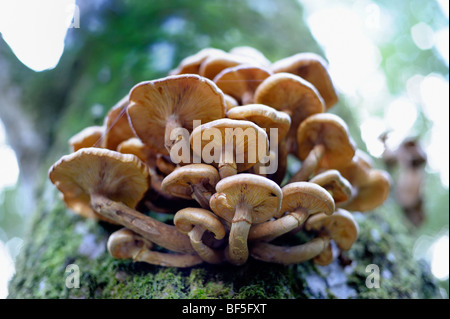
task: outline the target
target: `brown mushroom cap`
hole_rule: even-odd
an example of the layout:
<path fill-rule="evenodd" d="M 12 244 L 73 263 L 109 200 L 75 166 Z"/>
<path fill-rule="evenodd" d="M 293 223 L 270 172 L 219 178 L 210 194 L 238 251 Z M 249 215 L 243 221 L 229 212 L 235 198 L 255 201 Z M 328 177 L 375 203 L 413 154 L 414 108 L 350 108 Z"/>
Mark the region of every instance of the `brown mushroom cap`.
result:
<path fill-rule="evenodd" d="M 207 199 L 207 204 L 209 207 L 209 200 L 211 195 L 215 193 L 215 187 L 220 178 L 218 171 L 213 166 L 205 164 L 191 164 L 175 169 L 173 172 L 166 176 L 162 182 L 161 186 L 163 190 L 174 196 L 186 199 L 192 199 L 194 196 L 198 202 L 202 200 L 197 197 L 203 197 Z"/>
<path fill-rule="evenodd" d="M 312 178 L 309 182 L 317 184 L 327 190 L 332 196 L 334 200 L 336 205 L 341 204 L 347 202 L 351 198 L 352 194 L 352 186 L 347 179 L 346 179 L 340 174 L 338 170 L 330 169 L 318 174 Z"/>
<path fill-rule="evenodd" d="M 154 166 L 156 159 L 156 153 L 146 145 L 137 137 L 132 137 L 120 143 L 117 147 L 117 151 L 124 154 L 132 154 L 136 156 L 143 162 L 150 166 Z"/>
<path fill-rule="evenodd" d="M 169 72 L 169 75 L 192 74 L 199 74 L 199 70 L 201 65 L 204 60 L 210 56 L 226 53 L 224 51 L 219 49 L 213 48 L 204 48 L 195 54 L 187 57 L 182 60 L 177 67 L 177 68 Z"/>
<path fill-rule="evenodd" d="M 274 73 L 287 72 L 300 76 L 315 86 L 324 100 L 327 109 L 328 109 L 338 102 L 338 97 L 330 76 L 327 70 L 327 64 L 323 58 L 316 54 L 312 53 L 299 53 L 292 56 L 279 60 L 272 64 L 271 68 Z"/>
<path fill-rule="evenodd" d="M 204 60 L 201 65 L 199 71 L 199 75 L 200 75 L 211 80 L 224 69 L 242 64 L 254 64 L 254 61 L 250 58 L 243 56 L 235 55 L 225 52 L 217 54 L 211 55 Z"/>
<path fill-rule="evenodd" d="M 372 210 L 381 205 L 387 198 L 389 194 L 390 190 L 391 180 L 390 175 L 386 172 L 382 170 L 375 169 L 371 169 L 368 174 L 366 181 L 355 187 L 356 193 L 354 197 L 348 202 L 341 207 L 351 211 L 358 211 L 363 212 Z"/>
<path fill-rule="evenodd" d="M 69 139 L 69 143 L 72 153 L 82 148 L 93 147 L 99 147 L 101 143 L 101 140 L 104 134 L 104 126 L 91 126 L 85 128 L 81 131 L 73 136 Z"/>
<path fill-rule="evenodd" d="M 355 153 L 356 148 L 355 144 L 349 135 L 348 128 L 345 122 L 339 116 L 329 113 L 319 113 L 311 116 L 304 120 L 298 128 L 297 134 L 298 152 L 298 157 L 304 161 L 316 145 L 321 145 L 325 148 L 323 156 L 317 167 L 328 168 L 337 168 L 346 166 L 352 159 Z"/>
<path fill-rule="evenodd" d="M 267 59 L 263 53 L 256 49 L 252 47 L 248 46 L 239 46 L 232 48 L 229 52 L 229 53 L 234 55 L 238 55 L 250 58 L 258 64 L 264 67 L 269 67 L 272 63 Z"/>
<path fill-rule="evenodd" d="M 258 66 L 246 65 L 238 65 L 223 70 L 212 79 L 222 91 L 236 99 L 240 105 L 243 105 L 253 103 L 254 93 L 259 85 L 272 74 L 270 71 Z"/>
<path fill-rule="evenodd" d="M 230 110 L 226 114 L 228 118 L 239 120 L 247 120 L 252 122 L 256 124 L 260 127 L 266 130 L 266 132 L 270 140 L 270 129 L 275 127 L 278 131 L 278 142 L 284 139 L 288 132 L 291 124 L 291 120 L 290 116 L 283 112 L 278 111 L 275 109 L 269 106 L 261 104 L 247 104 L 247 105 L 236 107 Z"/>
<path fill-rule="evenodd" d="M 219 167 L 220 175 L 224 177 L 221 171 L 222 165 L 226 164 L 231 165 L 236 167 L 237 172 L 245 171 L 261 160 L 266 155 L 268 148 L 268 138 L 266 133 L 260 127 L 249 121 L 226 119 L 219 119 L 196 127 L 191 133 L 190 140 L 192 146 L 193 152 L 201 157 L 205 147 L 221 150 L 221 154 L 214 154 L 214 160 L 211 164 Z M 228 148 L 233 150 L 233 154 L 225 153 Z M 200 145 L 196 145 L 196 141 L 200 142 Z M 260 145 L 261 141 L 264 145 Z"/>
<path fill-rule="evenodd" d="M 373 166 L 372 161 L 368 154 L 365 153 L 358 149 L 357 149 L 351 161 L 345 166 L 338 169 L 343 177 L 347 179 L 351 184 L 354 187 L 361 185 L 368 179 L 368 175 Z"/>
<path fill-rule="evenodd" d="M 128 108 L 129 119 L 136 134 L 142 141 L 153 149 L 163 154 L 170 154 L 166 147 L 166 142 L 170 134 L 172 129 L 181 127 L 187 129 L 190 133 L 193 128 L 193 120 L 200 120 L 204 123 L 224 117 L 226 106 L 223 94 L 212 81 L 193 74 L 187 75 L 175 75 L 152 81 L 142 82 L 134 87 L 130 93 L 130 104 Z"/>
<path fill-rule="evenodd" d="M 93 194 L 100 194 L 114 201 L 121 202 L 130 207 L 134 208 L 149 187 L 149 177 L 147 168 L 136 156 L 129 154 L 124 154 L 106 149 L 94 148 L 83 148 L 71 154 L 64 156 L 54 164 L 49 170 L 49 177 L 52 182 L 64 196 L 64 200 L 68 207 L 83 216 L 105 219 L 91 208 L 90 203 L 90 196 Z"/>
<path fill-rule="evenodd" d="M 341 250 L 349 250 L 358 237 L 359 229 L 358 225 L 353 217 L 353 215 L 347 211 L 339 208 L 331 215 L 327 215 L 322 213 L 311 216 L 305 223 L 305 229 L 308 231 L 314 230 L 315 231 L 321 232 L 325 235 L 331 237 L 336 243 Z"/>
<path fill-rule="evenodd" d="M 329 215 L 333 214 L 335 207 L 334 201 L 330 194 L 322 187 L 314 183 L 306 182 L 295 182 L 286 185 L 282 188 L 283 198 L 280 212 L 274 217 L 280 217 L 287 212 L 293 212 L 299 209 L 306 210 L 309 216 L 313 214 L 322 213 Z"/>
<path fill-rule="evenodd" d="M 213 233 L 215 238 L 219 240 L 224 238 L 226 234 L 226 230 L 216 215 L 207 210 L 200 208 L 186 208 L 177 212 L 174 217 L 174 223 L 178 230 L 184 234 L 188 234 L 196 225 L 199 225 L 205 229 Z"/>
<path fill-rule="evenodd" d="M 114 106 L 111 109 L 107 114 L 104 121 L 105 133 L 102 142 L 102 147 L 112 150 L 117 150 L 118 145 L 122 142 L 130 138 L 135 137 L 135 135 L 130 125 L 128 120 L 127 109 L 128 103 L 129 105 L 128 95 L 123 98 Z"/>

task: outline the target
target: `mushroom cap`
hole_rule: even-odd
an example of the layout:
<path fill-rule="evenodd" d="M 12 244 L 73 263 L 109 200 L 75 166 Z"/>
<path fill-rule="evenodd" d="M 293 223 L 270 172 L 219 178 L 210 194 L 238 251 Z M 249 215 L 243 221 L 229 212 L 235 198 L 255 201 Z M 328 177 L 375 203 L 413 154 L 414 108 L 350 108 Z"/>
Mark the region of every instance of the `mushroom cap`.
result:
<path fill-rule="evenodd" d="M 130 138 L 135 137 L 135 135 L 130 125 L 128 120 L 127 109 L 128 103 L 129 105 L 128 95 L 120 100 L 117 104 L 113 106 L 107 114 L 104 121 L 105 132 L 104 137 L 102 143 L 102 147 L 112 150 L 117 150 L 118 145 L 122 142 Z"/>
<path fill-rule="evenodd" d="M 261 104 L 247 104 L 247 105 L 236 107 L 230 110 L 226 114 L 228 118 L 239 120 L 247 120 L 252 122 L 256 124 L 260 127 L 266 130 L 266 132 L 270 137 L 270 129 L 274 128 L 278 129 L 278 142 L 284 139 L 288 132 L 291 124 L 291 119 L 289 115 L 283 112 L 278 111 L 275 109 L 269 106 Z"/>
<path fill-rule="evenodd" d="M 331 193 L 336 205 L 346 202 L 351 198 L 352 194 L 352 186 L 349 181 L 342 176 L 337 169 L 330 169 L 318 174 L 312 178 L 309 182 L 317 184 L 325 189 Z"/>
<path fill-rule="evenodd" d="M 142 141 L 153 149 L 163 154 L 168 154 L 164 141 L 167 121 L 175 120 L 184 128 L 191 132 L 193 127 L 193 120 L 200 120 L 204 123 L 224 117 L 226 106 L 223 94 L 212 81 L 193 74 L 186 75 L 174 75 L 152 81 L 142 82 L 133 87 L 130 93 L 130 103 L 128 107 L 128 115 L 133 128 L 136 134 Z"/>
<path fill-rule="evenodd" d="M 226 234 L 226 230 L 216 215 L 209 211 L 201 208 L 186 208 L 180 210 L 175 214 L 174 219 L 174 223 L 178 230 L 179 231 L 184 234 L 188 234 L 194 227 L 194 226 L 199 225 L 206 229 L 214 234 L 216 239 L 219 240 L 224 238 Z"/>
<path fill-rule="evenodd" d="M 373 163 L 369 155 L 365 153 L 359 149 L 357 149 L 351 161 L 345 166 L 338 169 L 343 177 L 349 181 L 353 187 L 357 187 L 362 184 L 368 179 L 368 175 L 373 166 Z"/>
<path fill-rule="evenodd" d="M 199 70 L 201 65 L 204 60 L 210 56 L 215 55 L 226 53 L 224 51 L 219 49 L 213 48 L 204 48 L 196 53 L 183 59 L 179 64 L 176 69 L 169 72 L 169 75 L 190 74 L 199 74 Z"/>
<path fill-rule="evenodd" d="M 272 74 L 270 71 L 261 67 L 250 65 L 237 65 L 237 66 L 226 68 L 216 75 L 213 80 L 216 84 L 224 93 L 229 95 L 236 99 L 240 105 L 249 103 L 245 101 L 252 101 L 254 93 L 259 85 Z"/>
<path fill-rule="evenodd" d="M 237 166 L 237 171 L 240 172 L 248 169 L 254 165 L 266 156 L 268 148 L 268 138 L 266 132 L 261 128 L 255 124 L 249 121 L 228 119 L 224 118 L 206 123 L 198 126 L 191 132 L 190 141 L 194 152 L 201 157 L 203 148 L 207 145 L 213 145 L 225 151 L 227 145 L 231 145 L 233 150 L 232 157 Z M 195 141 L 201 141 L 201 145 L 200 149 L 195 145 Z M 214 159 L 212 165 L 216 166 L 220 163 Z M 266 143 L 261 147 L 260 142 Z M 242 157 L 244 161 L 237 160 Z M 213 155 L 218 158 L 218 153 Z M 252 132 L 255 134 L 250 134 Z"/>
<path fill-rule="evenodd" d="M 255 62 L 264 67 L 269 67 L 272 63 L 266 58 L 264 54 L 255 48 L 248 46 L 239 46 L 232 48 L 229 52 L 230 54 L 243 56 L 246 57 L 253 59 Z"/>
<path fill-rule="evenodd" d="M 322 213 L 309 217 L 305 223 L 305 228 L 308 232 L 312 230 L 319 231 L 325 231 L 336 243 L 341 250 L 349 250 L 358 237 L 359 231 L 359 227 L 352 214 L 345 210 L 339 208 L 331 215 L 327 215 Z"/>
<path fill-rule="evenodd" d="M 235 107 L 239 104 L 236 99 L 229 95 L 224 93 L 224 97 L 226 105 L 226 109 L 229 110 Z"/>
<path fill-rule="evenodd" d="M 188 199 L 192 199 L 192 193 L 193 191 L 191 185 L 201 185 L 213 194 L 215 191 L 215 186 L 220 179 L 217 169 L 210 165 L 204 164 L 191 164 L 185 166 L 176 168 L 173 172 L 166 176 L 162 182 L 161 186 L 163 190 L 177 197 Z"/>
<path fill-rule="evenodd" d="M 280 187 L 274 182 L 264 177 L 253 174 L 242 173 L 222 179 L 216 186 L 217 193 L 212 196 L 210 201 L 210 205 L 213 212 L 227 221 L 232 222 L 235 212 L 235 208 L 239 205 L 245 205 L 251 208 L 252 220 L 252 224 L 261 223 L 268 220 L 278 213 L 281 207 L 282 193 Z"/>
<path fill-rule="evenodd" d="M 308 211 L 308 215 L 323 213 L 330 216 L 335 210 L 335 203 L 329 192 L 317 184 L 308 182 L 296 182 L 285 185 L 282 189 L 283 197 L 280 211 L 275 217 L 279 218 L 286 212 L 292 212 L 300 208 Z"/>
<path fill-rule="evenodd" d="M 119 230 L 112 233 L 108 239 L 107 246 L 108 251 L 113 258 L 120 259 L 127 259 L 134 258 L 145 245 L 148 249 L 153 247 L 153 243 L 145 239 L 131 230 L 124 228 Z"/>
<path fill-rule="evenodd" d="M 254 99 L 254 103 L 267 105 L 281 111 L 288 113 L 291 117 L 291 124 L 290 135 L 295 138 L 295 133 L 299 124 L 310 115 L 324 112 L 325 106 L 322 98 L 314 86 L 300 77 L 289 73 L 278 73 L 272 75 L 264 80 L 258 87 L 255 92 Z"/>
<path fill-rule="evenodd" d="M 85 128 L 78 133 L 73 136 L 69 139 L 69 143 L 72 153 L 82 148 L 98 146 L 96 145 L 101 143 L 100 142 L 103 136 L 105 131 L 103 126 L 91 126 Z"/>
<path fill-rule="evenodd" d="M 328 67 L 326 61 L 320 56 L 314 53 L 305 52 L 303 53 L 299 53 L 289 57 L 277 61 L 271 65 L 271 69 L 274 73 L 287 72 L 300 76 L 316 87 L 323 99 L 328 109 L 338 102 L 338 97 L 330 76 L 327 70 Z"/>
<path fill-rule="evenodd" d="M 58 189 L 63 194 L 63 198 L 67 206 L 82 216 L 99 218 L 103 220 L 106 219 L 93 210 L 90 205 L 90 195 L 95 193 L 102 195 L 114 201 L 121 202 L 130 207 L 134 208 L 143 196 L 149 186 L 149 177 L 147 167 L 136 156 L 129 154 L 122 154 L 118 152 L 105 149 L 95 148 L 84 148 L 72 153 L 64 156 L 54 164 L 49 170 L 49 177 L 51 181 Z"/>
<path fill-rule="evenodd" d="M 137 137 L 132 137 L 120 143 L 117 147 L 117 151 L 123 154 L 132 154 L 136 156 L 143 162 L 151 166 L 155 166 L 156 157 L 156 153 L 146 145 Z"/>
<path fill-rule="evenodd" d="M 391 180 L 390 175 L 386 171 L 375 169 L 371 169 L 368 173 L 367 180 L 360 185 L 356 186 L 356 194 L 349 202 L 342 206 L 344 208 L 351 211 L 358 211 L 363 212 L 372 210 L 381 205 L 387 198 L 389 194 L 390 190 Z"/>
<path fill-rule="evenodd" d="M 225 52 L 221 53 L 208 56 L 202 63 L 199 70 L 199 75 L 200 75 L 211 80 L 224 69 L 242 64 L 255 64 L 253 60 L 245 56 L 239 55 L 235 55 Z"/>
<path fill-rule="evenodd" d="M 348 128 L 345 122 L 339 116 L 329 113 L 322 113 L 312 115 L 303 121 L 298 128 L 297 135 L 297 148 L 299 160 L 305 160 L 314 146 L 320 144 L 325 147 L 325 152 L 318 166 L 322 168 L 337 168 L 345 166 L 351 161 L 355 153 L 356 148 L 355 144 L 349 135 Z"/>

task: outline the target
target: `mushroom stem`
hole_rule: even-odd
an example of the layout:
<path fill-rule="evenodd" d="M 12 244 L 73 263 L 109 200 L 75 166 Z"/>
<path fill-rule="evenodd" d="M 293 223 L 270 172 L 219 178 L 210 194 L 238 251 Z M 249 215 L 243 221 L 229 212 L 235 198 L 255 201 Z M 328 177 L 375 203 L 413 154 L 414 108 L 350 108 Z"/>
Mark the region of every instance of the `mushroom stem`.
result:
<path fill-rule="evenodd" d="M 297 264 L 312 259 L 321 253 L 326 247 L 329 240 L 326 238 L 319 237 L 313 239 L 307 243 L 290 247 L 286 247 L 278 246 L 264 242 L 257 242 L 252 245 L 250 249 L 251 255 L 253 258 L 267 262 L 283 264 L 285 265 L 292 264 Z"/>
<path fill-rule="evenodd" d="M 134 258 L 134 262 L 145 262 L 151 264 L 163 266 L 168 267 L 175 267 L 182 268 L 191 267 L 202 263 L 203 261 L 198 255 L 184 254 L 177 254 L 163 253 L 155 251 L 151 251 L 150 249 L 142 248 L 139 252 Z"/>
<path fill-rule="evenodd" d="M 195 252 L 190 243 L 189 237 L 181 233 L 173 226 L 163 223 L 132 209 L 120 202 L 116 202 L 109 199 L 102 195 L 96 194 L 91 194 L 91 205 L 93 209 L 103 216 L 108 218 L 126 227 L 147 239 L 164 248 L 177 252 L 192 254 Z"/>
<path fill-rule="evenodd" d="M 191 241 L 191 244 L 202 260 L 212 264 L 216 264 L 220 263 L 224 261 L 224 255 L 222 251 L 215 250 L 209 247 L 203 243 L 202 239 L 204 232 L 205 234 L 206 229 L 200 225 L 195 225 L 192 230 L 188 234 Z"/>
<path fill-rule="evenodd" d="M 192 191 L 192 198 L 198 202 L 201 206 L 203 208 L 207 210 L 210 210 L 209 198 L 207 198 L 204 194 L 199 188 L 199 186 L 195 185 L 191 185 Z"/>
<path fill-rule="evenodd" d="M 268 242 L 297 228 L 303 224 L 309 215 L 307 212 L 300 208 L 295 211 L 284 216 L 278 219 L 270 221 L 255 225 L 251 227 L 249 232 L 248 239 L 250 241 L 255 241 L 259 240 Z"/>
<path fill-rule="evenodd" d="M 325 146 L 321 144 L 316 144 L 302 163 L 300 170 L 289 180 L 288 184 L 290 183 L 302 181 L 307 181 L 317 168 L 325 153 Z"/>
<path fill-rule="evenodd" d="M 229 236 L 228 258 L 231 263 L 237 265 L 242 265 L 247 261 L 249 252 L 247 242 L 248 234 L 252 223 L 252 219 L 251 208 L 245 204 L 241 204 L 236 207 L 235 214 L 233 218 Z"/>
<path fill-rule="evenodd" d="M 182 135 L 181 134 L 177 135 L 176 139 L 174 141 L 170 138 L 172 131 L 183 126 L 181 124 L 180 122 L 176 117 L 172 116 L 167 119 L 166 123 L 164 140 L 165 142 L 165 146 L 169 154 L 174 144 L 178 142 L 182 139 Z"/>

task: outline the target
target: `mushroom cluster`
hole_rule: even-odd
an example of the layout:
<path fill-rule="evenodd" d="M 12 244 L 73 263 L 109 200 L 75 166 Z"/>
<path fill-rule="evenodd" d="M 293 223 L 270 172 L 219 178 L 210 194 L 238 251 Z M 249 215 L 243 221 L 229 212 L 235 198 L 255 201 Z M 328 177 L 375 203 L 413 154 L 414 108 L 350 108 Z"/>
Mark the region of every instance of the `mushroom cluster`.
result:
<path fill-rule="evenodd" d="M 139 83 L 106 114 L 103 125 L 86 128 L 68 140 L 72 152 L 62 157 L 49 169 L 49 178 L 61 193 L 65 204 L 76 213 L 123 227 L 109 236 L 107 247 L 112 257 L 171 267 L 189 267 L 203 263 L 242 265 L 250 258 L 272 263 L 291 264 L 312 260 L 319 265 L 328 265 L 343 251 L 350 249 L 358 236 L 358 226 L 351 212 L 372 210 L 383 203 L 389 194 L 390 178 L 386 172 L 376 169 L 365 154 L 355 146 L 345 122 L 338 116 L 328 112 L 338 99 L 324 60 L 314 53 L 302 53 L 271 63 L 262 53 L 251 47 L 236 47 L 228 52 L 208 47 L 185 59 L 164 78 Z M 310 240 L 304 243 L 287 246 L 281 240 L 298 232 L 304 232 Z M 302 164 L 296 174 L 288 174 L 287 156 L 296 156 Z M 168 214 L 163 223 L 154 213 Z"/>

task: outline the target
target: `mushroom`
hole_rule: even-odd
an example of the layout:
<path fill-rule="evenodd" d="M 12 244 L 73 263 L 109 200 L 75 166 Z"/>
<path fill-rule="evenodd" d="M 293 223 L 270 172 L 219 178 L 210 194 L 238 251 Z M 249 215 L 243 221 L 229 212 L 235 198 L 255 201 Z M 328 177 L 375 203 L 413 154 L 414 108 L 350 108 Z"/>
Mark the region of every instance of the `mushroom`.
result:
<path fill-rule="evenodd" d="M 101 144 L 100 142 L 104 134 L 104 126 L 91 126 L 85 128 L 81 131 L 73 136 L 69 139 L 69 143 L 72 153 L 82 148 L 93 147 L 97 147 Z"/>
<path fill-rule="evenodd" d="M 327 109 L 331 108 L 338 101 L 338 97 L 330 76 L 327 70 L 327 64 L 323 58 L 318 55 L 313 53 L 306 52 L 304 53 L 299 53 L 289 57 L 277 61 L 271 65 L 271 69 L 274 73 L 287 72 L 297 75 L 314 85 L 322 97 L 325 103 Z"/>
<path fill-rule="evenodd" d="M 212 211 L 220 217 L 231 223 L 229 238 L 229 243 L 226 253 L 226 257 L 232 264 L 241 265 L 248 259 L 248 253 L 247 238 L 251 225 L 261 223 L 268 220 L 278 213 L 280 209 L 282 197 L 282 192 L 278 185 L 272 181 L 266 178 L 257 175 L 243 173 L 222 179 L 216 186 L 216 193 L 211 197 L 210 204 Z"/>
<path fill-rule="evenodd" d="M 336 115 L 328 113 L 321 113 L 312 115 L 302 122 L 298 129 L 297 136 L 298 152 L 297 154 L 302 163 L 301 169 L 290 179 L 290 182 L 308 180 L 317 168 L 334 169 L 348 165 L 351 161 L 355 153 L 356 148 L 355 144 L 349 135 L 347 126 L 343 120 Z"/>
<path fill-rule="evenodd" d="M 342 176 L 348 180 L 353 187 L 363 184 L 367 180 L 369 172 L 373 166 L 373 162 L 369 155 L 359 149 L 357 149 L 351 161 L 344 166 L 338 169 Z"/>
<path fill-rule="evenodd" d="M 333 240 L 337 245 L 340 250 L 349 250 L 357 239 L 359 231 L 359 228 L 352 214 L 345 210 L 338 208 L 332 215 L 328 215 L 321 213 L 310 217 L 305 223 L 305 230 L 318 232 L 318 237 L 327 237 Z M 327 247 L 322 256 L 319 254 L 317 261 L 324 265 L 331 263 L 330 257 L 329 257 L 331 248 Z"/>
<path fill-rule="evenodd" d="M 253 103 L 254 99 L 254 93 L 257 87 L 267 78 L 272 74 L 270 71 L 261 67 L 249 65 L 237 65 L 237 66 L 226 68 L 216 75 L 213 80 L 216 84 L 224 93 L 229 95 L 236 99 L 240 106 Z"/>
<path fill-rule="evenodd" d="M 176 227 L 180 232 L 189 236 L 191 244 L 202 260 L 212 264 L 217 264 L 224 261 L 224 256 L 223 251 L 213 249 L 203 243 L 202 238 L 206 231 L 213 233 L 216 240 L 220 240 L 224 238 L 226 234 L 226 230 L 216 215 L 207 210 L 199 208 L 186 208 L 177 212 L 174 217 L 174 223 Z"/>
<path fill-rule="evenodd" d="M 124 154 L 132 154 L 138 157 L 141 161 L 145 163 L 149 166 L 156 166 L 156 153 L 146 145 L 137 137 L 132 137 L 120 143 L 117 147 L 117 151 Z"/>
<path fill-rule="evenodd" d="M 243 64 L 247 64 L 254 65 L 255 61 L 248 57 L 240 55 L 236 55 L 225 52 L 221 53 L 215 54 L 209 56 L 201 63 L 198 74 L 208 79 L 213 80 L 215 76 L 223 70 L 227 68 L 232 67 Z"/>
<path fill-rule="evenodd" d="M 122 154 L 118 152 L 99 148 L 84 148 L 69 155 L 65 155 L 50 168 L 49 173 L 50 179 L 63 195 L 67 206 L 83 216 L 94 217 L 125 226 L 149 240 L 167 249 L 179 252 L 190 253 L 194 252 L 188 237 L 178 232 L 175 227 L 158 221 L 133 209 L 141 199 L 149 186 L 149 175 L 147 167 L 136 156 L 129 154 Z"/>
<path fill-rule="evenodd" d="M 204 48 L 195 54 L 187 57 L 182 60 L 177 67 L 177 68 L 169 72 L 169 75 L 192 74 L 199 74 L 199 70 L 201 65 L 204 60 L 210 56 L 226 53 L 224 51 L 219 49 L 213 48 Z"/>
<path fill-rule="evenodd" d="M 195 120 L 207 122 L 224 117 L 226 107 L 223 94 L 212 81 L 193 74 L 186 75 L 175 75 L 152 81 L 142 82 L 133 87 L 130 93 L 130 104 L 127 109 L 130 121 L 137 136 L 146 144 L 159 153 L 169 155 L 174 144 L 181 140 L 186 143 L 183 139 L 183 135 L 175 130 L 182 128 L 192 131 Z M 173 132 L 177 134 L 176 140 L 170 139 Z"/>
<path fill-rule="evenodd" d="M 267 262 L 276 263 L 287 265 L 292 264 L 297 264 L 311 259 L 319 255 L 326 248 L 329 243 L 329 239 L 324 237 L 318 237 L 320 238 L 315 238 L 305 244 L 297 245 L 290 247 L 280 246 L 264 242 L 256 242 L 251 244 L 250 249 L 250 253 L 253 258 Z"/>
<path fill-rule="evenodd" d="M 267 59 L 263 53 L 256 49 L 252 47 L 248 46 L 239 46 L 232 48 L 229 52 L 230 54 L 242 56 L 249 58 L 250 58 L 258 64 L 264 67 L 269 67 L 272 63 Z"/>
<path fill-rule="evenodd" d="M 238 101 L 237 103 L 236 99 L 229 95 L 224 93 L 224 97 L 226 105 L 226 109 L 229 110 L 230 110 L 235 107 L 238 106 Z"/>
<path fill-rule="evenodd" d="M 122 142 L 129 139 L 129 138 L 136 137 L 129 123 L 127 113 L 127 107 L 129 103 L 128 95 L 120 100 L 117 104 L 113 106 L 107 114 L 104 121 L 105 133 L 102 142 L 102 147 L 112 150 L 117 150 L 118 145 Z"/>
<path fill-rule="evenodd" d="M 107 249 L 111 256 L 117 259 L 133 259 L 134 262 L 144 262 L 155 265 L 170 267 L 181 267 L 179 268 L 191 267 L 202 263 L 203 261 L 198 255 L 165 253 L 151 250 L 153 246 L 151 242 L 141 236 L 126 228 L 123 228 L 111 234 L 107 243 Z"/>
<path fill-rule="evenodd" d="M 238 173 L 247 170 L 261 160 L 267 154 L 268 144 L 268 138 L 264 130 L 253 123 L 248 121 L 225 119 L 219 119 L 196 127 L 191 133 L 190 140 L 192 147 L 194 153 L 201 158 L 204 162 L 218 167 L 220 177 L 224 178 Z"/>
<path fill-rule="evenodd" d="M 248 240 L 254 241 L 259 240 L 270 241 L 286 233 L 299 228 L 305 221 L 308 217 L 315 214 L 322 213 L 329 215 L 333 213 L 335 209 L 334 201 L 330 194 L 323 188 L 316 184 L 308 182 L 297 182 L 286 185 L 282 189 L 283 198 L 280 211 L 275 215 L 276 219 L 252 226 L 249 232 Z"/>
<path fill-rule="evenodd" d="M 286 112 L 291 118 L 291 126 L 288 135 L 288 148 L 289 152 L 295 152 L 296 148 L 296 134 L 298 126 L 310 115 L 324 112 L 325 106 L 322 98 L 314 86 L 300 77 L 289 73 L 278 73 L 272 75 L 264 80 L 258 87 L 255 92 L 254 99 L 254 103 L 267 105 L 277 110 Z"/>
<path fill-rule="evenodd" d="M 164 175 L 168 175 L 172 173 L 177 167 L 177 165 L 173 163 L 170 159 L 170 157 L 166 155 L 158 154 L 156 158 L 156 168 Z"/>
<path fill-rule="evenodd" d="M 311 179 L 310 180 L 311 183 L 315 183 L 327 190 L 332 196 L 336 205 L 340 205 L 348 201 L 352 196 L 352 186 L 347 179 L 346 179 L 340 174 L 338 170 L 330 169 L 318 174 Z"/>
<path fill-rule="evenodd" d="M 174 196 L 186 199 L 194 199 L 205 209 L 209 209 L 209 201 L 212 194 L 215 193 L 215 187 L 220 178 L 218 171 L 213 166 L 205 164 L 190 164 L 176 169 L 164 178 L 161 185 L 162 189 L 168 193 Z"/>
<path fill-rule="evenodd" d="M 355 194 L 353 196 L 348 202 L 341 206 L 343 208 L 352 211 L 358 211 L 363 212 L 372 210 L 381 205 L 387 198 L 390 191 L 391 179 L 389 174 L 382 170 L 374 169 L 370 169 L 366 179 L 358 185 L 353 185 Z"/>

